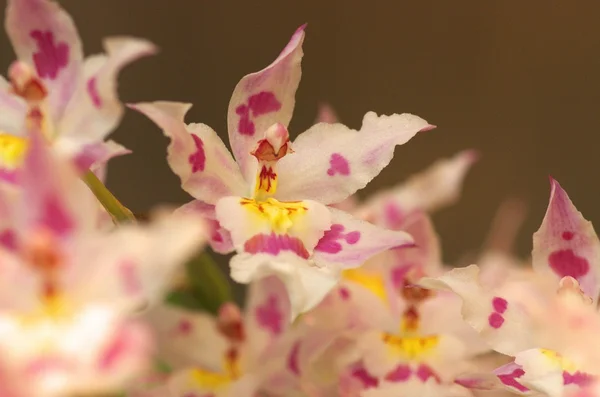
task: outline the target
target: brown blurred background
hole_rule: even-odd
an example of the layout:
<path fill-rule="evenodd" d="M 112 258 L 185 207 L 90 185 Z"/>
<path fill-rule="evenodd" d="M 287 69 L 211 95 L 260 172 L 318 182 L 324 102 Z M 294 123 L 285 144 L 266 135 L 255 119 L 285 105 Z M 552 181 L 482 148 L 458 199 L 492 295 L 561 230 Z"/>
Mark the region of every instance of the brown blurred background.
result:
<path fill-rule="evenodd" d="M 600 3 L 596 0 L 487 0 L 446 1 L 442 0 L 353 1 L 345 0 L 263 1 L 64 0 L 60 3 L 75 17 L 88 54 L 99 52 L 102 36 L 126 34 L 149 38 L 161 47 L 160 55 L 133 64 L 121 75 L 120 96 L 127 102 L 163 99 L 194 102 L 188 121 L 208 123 L 225 138 L 227 105 L 234 86 L 243 75 L 262 69 L 276 57 L 296 28 L 308 21 L 302 80 L 291 130 L 294 135 L 306 129 L 314 119 L 319 101 L 331 102 L 344 122 L 357 129 L 365 112 L 372 109 L 379 113 L 414 112 L 439 127 L 397 149 L 394 161 L 362 194 L 395 184 L 437 159 L 467 148 L 480 149 L 483 158 L 469 176 L 461 203 L 434 216 L 449 261 L 481 245 L 496 208 L 507 196 L 520 196 L 528 202 L 530 211 L 517 248 L 524 256 L 531 250 L 531 236 L 543 217 L 549 193 L 548 174 L 558 179 L 587 218 L 600 223 L 600 190 L 596 175 L 599 165 L 597 129 L 600 123 Z M 165 162 L 166 139 L 150 121 L 130 111 L 113 137 L 133 150 L 134 154 L 113 161 L 109 176 L 109 186 L 122 201 L 136 211 L 143 211 L 160 202 L 183 203 L 189 200 Z M 0 69 L 5 70 L 14 57 L 6 36 L 0 37 Z"/>

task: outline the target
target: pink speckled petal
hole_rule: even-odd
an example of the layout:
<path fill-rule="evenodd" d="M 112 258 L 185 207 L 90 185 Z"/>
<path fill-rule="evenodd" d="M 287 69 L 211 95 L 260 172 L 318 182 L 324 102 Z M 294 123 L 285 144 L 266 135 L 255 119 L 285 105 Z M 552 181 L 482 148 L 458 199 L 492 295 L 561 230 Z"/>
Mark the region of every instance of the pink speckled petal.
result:
<path fill-rule="evenodd" d="M 138 59 L 155 53 L 156 49 L 153 44 L 144 40 L 128 38 L 112 38 L 104 40 L 104 47 L 107 54 L 96 55 L 86 59 L 84 65 L 84 76 L 68 106 L 63 117 L 57 123 L 57 130 L 59 134 L 59 140 L 67 140 L 73 145 L 77 155 L 81 144 L 95 143 L 102 140 L 116 128 L 121 119 L 124 112 L 123 106 L 119 99 L 117 89 L 117 81 L 119 73 L 125 66 Z"/>
<path fill-rule="evenodd" d="M 279 223 L 286 223 L 277 219 L 273 221 L 268 214 L 269 210 L 262 212 L 242 198 L 231 196 L 219 200 L 216 206 L 216 218 L 223 227 L 230 232 L 235 248 L 239 253 L 244 252 L 252 254 L 264 253 L 276 257 L 281 254 L 290 253 L 306 259 L 311 255 L 315 247 L 325 232 L 331 225 L 331 217 L 329 209 L 318 202 L 310 201 L 304 201 L 291 204 L 303 208 L 292 218 L 285 230 L 279 230 Z"/>
<path fill-rule="evenodd" d="M 505 296 L 503 291 L 491 291 L 483 288 L 479 280 L 479 269 L 475 264 L 464 268 L 456 268 L 437 278 L 422 278 L 418 284 L 426 288 L 452 291 L 463 299 L 461 312 L 465 321 L 480 334 L 483 339 L 496 351 L 508 355 L 514 355 L 519 352 L 535 346 L 535 333 L 526 331 L 531 328 L 531 322 L 526 310 L 519 304 L 518 300 L 513 300 L 510 293 Z M 520 288 L 533 288 L 533 286 L 526 284 Z"/>
<path fill-rule="evenodd" d="M 331 215 L 331 227 L 323 236 L 315 248 L 314 259 L 317 264 L 329 266 L 339 269 L 357 267 L 361 265 L 368 259 L 374 255 L 389 249 L 397 247 L 410 246 L 414 244 L 411 236 L 404 232 L 392 231 L 378 227 L 354 217 L 347 213 L 330 207 Z"/>
<path fill-rule="evenodd" d="M 227 254 L 233 251 L 234 249 L 233 243 L 229 231 L 222 227 L 216 219 L 215 207 L 198 200 L 194 200 L 177 209 L 176 212 L 197 214 L 201 216 L 205 219 L 208 229 L 209 239 L 208 241 L 212 249 L 216 252 L 222 254 Z"/>
<path fill-rule="evenodd" d="M 576 209 L 567 194 L 555 180 L 551 179 L 551 194 L 547 212 L 539 229 L 534 235 L 534 242 L 532 255 L 534 269 L 538 272 L 553 274 L 557 280 L 567 276 L 572 277 L 578 281 L 583 291 L 587 296 L 596 301 L 600 291 L 600 242 L 591 223 L 583 218 L 582 214 Z"/>
<path fill-rule="evenodd" d="M 9 0 L 6 12 L 6 29 L 18 58 L 33 67 L 48 89 L 49 95 L 48 99 L 53 120 L 60 119 L 82 76 L 82 62 L 83 58 L 82 45 L 75 26 L 70 16 L 56 2 L 45 0 Z"/>
<path fill-rule="evenodd" d="M 249 353 L 251 362 L 258 362 L 261 355 L 265 354 L 267 349 L 287 330 L 291 322 L 292 311 L 291 304 L 286 287 L 282 280 L 278 276 L 271 275 L 255 281 L 250 284 L 246 305 L 245 316 L 246 334 L 248 338 Z"/>
<path fill-rule="evenodd" d="M 350 129 L 342 124 L 318 124 L 301 134 L 292 144 L 294 152 L 280 160 L 278 165 L 279 183 L 276 198 L 288 201 L 304 199 L 312 199 L 326 204 L 339 203 L 358 190 L 363 188 L 389 164 L 393 157 L 395 146 L 404 144 L 420 131 L 431 127 L 426 121 L 416 116 L 408 114 L 385 116 L 378 116 L 372 111 L 364 116 L 362 128 L 358 131 Z"/>
<path fill-rule="evenodd" d="M 474 150 L 465 150 L 448 159 L 439 160 L 425 170 L 413 176 L 399 186 L 375 195 L 362 206 L 361 211 L 364 215 L 372 218 L 375 223 L 395 229 L 403 220 L 402 218 L 413 211 L 418 210 L 432 212 L 455 203 L 459 198 L 465 177 L 479 156 Z"/>
<path fill-rule="evenodd" d="M 247 75 L 241 80 L 235 88 L 230 101 L 228 111 L 228 128 L 230 143 L 235 157 L 248 183 L 254 183 L 256 164 L 256 160 L 249 154 L 255 147 L 258 140 L 262 139 L 267 128 L 276 123 L 280 123 L 287 127 L 292 117 L 295 103 L 295 94 L 300 81 L 301 73 L 302 46 L 305 26 L 303 25 L 294 33 L 289 42 L 274 62 L 261 71 Z"/>
<path fill-rule="evenodd" d="M 97 174 L 101 180 L 105 180 L 106 170 L 108 161 L 112 158 L 132 153 L 130 150 L 110 139 L 109 141 L 92 143 L 81 147 L 81 149 L 78 154 L 74 159 L 75 164 L 81 173 L 90 170 L 91 170 Z M 61 147 L 59 143 L 56 149 L 60 151 Z"/>
<path fill-rule="evenodd" d="M 501 386 L 508 389 L 512 392 L 518 394 L 526 394 L 530 392 L 530 389 L 526 386 L 522 384 L 522 378 L 525 374 L 525 372 L 521 366 L 513 362 L 502 366 L 494 370 L 493 372 L 497 377 L 501 384 Z"/>
<path fill-rule="evenodd" d="M 213 205 L 222 197 L 232 195 L 246 196 L 250 188 L 245 182 L 236 164 L 222 141 L 211 128 L 203 124 L 195 124 L 185 125 L 184 120 L 185 114 L 191 105 L 171 102 L 156 102 L 130 105 L 136 110 L 144 114 L 157 124 L 171 140 L 168 149 L 167 159 L 171 168 L 180 177 L 183 189 L 199 200 Z"/>

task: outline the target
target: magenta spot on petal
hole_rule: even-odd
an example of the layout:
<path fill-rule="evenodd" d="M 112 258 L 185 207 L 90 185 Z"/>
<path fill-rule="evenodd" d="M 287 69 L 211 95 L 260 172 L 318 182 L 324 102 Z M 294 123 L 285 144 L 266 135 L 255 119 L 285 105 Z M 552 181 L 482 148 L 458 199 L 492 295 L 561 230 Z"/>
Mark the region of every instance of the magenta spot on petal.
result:
<path fill-rule="evenodd" d="M 298 361 L 299 357 L 300 342 L 296 342 L 293 346 L 291 351 L 288 357 L 287 364 L 288 369 L 294 374 L 298 376 L 300 375 L 300 371 Z"/>
<path fill-rule="evenodd" d="M 263 91 L 249 97 L 248 102 L 248 107 L 251 109 L 253 117 L 258 117 L 262 115 L 278 111 L 281 107 L 281 103 L 277 99 L 273 92 Z"/>
<path fill-rule="evenodd" d="M 395 369 L 391 371 L 385 376 L 385 380 L 392 382 L 402 382 L 406 381 L 410 378 L 412 371 L 408 365 L 400 364 Z"/>
<path fill-rule="evenodd" d="M 577 279 L 587 274 L 589 270 L 589 263 L 585 258 L 577 256 L 571 249 L 565 249 L 563 250 L 555 251 L 548 257 L 549 264 L 554 272 L 561 277 L 565 277 L 569 276 Z"/>
<path fill-rule="evenodd" d="M 268 330 L 272 333 L 276 335 L 281 333 L 283 329 L 283 323 L 284 319 L 282 314 L 279 308 L 277 297 L 272 295 L 261 305 L 256 307 L 256 317 L 259 325 L 264 328 Z"/>
<path fill-rule="evenodd" d="M 343 287 L 342 286 L 339 290 L 339 294 L 342 300 L 349 300 L 351 296 L 350 292 L 347 288 Z"/>
<path fill-rule="evenodd" d="M 496 329 L 500 328 L 503 324 L 505 320 L 501 314 L 494 312 L 493 314 L 492 312 L 488 318 L 488 321 L 490 326 Z"/>
<path fill-rule="evenodd" d="M 124 291 L 127 295 L 135 295 L 139 294 L 142 290 L 142 285 L 138 274 L 136 265 L 133 261 L 125 260 L 120 264 L 118 269 Z"/>
<path fill-rule="evenodd" d="M 405 279 L 408 272 L 413 266 L 412 264 L 407 264 L 409 265 L 404 265 L 396 267 L 391 270 L 391 274 L 390 276 L 393 284 L 396 288 L 404 286 L 405 282 Z"/>
<path fill-rule="evenodd" d="M 52 80 L 56 79 L 60 70 L 68 65 L 69 59 L 69 48 L 66 42 L 55 43 L 54 33 L 50 31 L 43 32 L 39 30 L 35 30 L 30 33 L 30 35 L 36 42 L 39 51 L 33 54 L 33 60 L 39 77 L 44 78 L 48 78 Z"/>
<path fill-rule="evenodd" d="M 102 101 L 97 88 L 97 81 L 96 77 L 91 77 L 87 82 L 87 88 L 88 94 L 89 94 L 93 104 L 96 108 L 100 108 L 102 105 Z"/>
<path fill-rule="evenodd" d="M 364 388 L 375 388 L 379 386 L 379 382 L 377 378 L 368 373 L 365 368 L 361 367 L 352 370 L 351 376 L 357 379 L 362 383 Z"/>
<path fill-rule="evenodd" d="M 352 245 L 357 243 L 360 239 L 361 235 L 359 231 L 354 231 L 344 234 L 345 227 L 340 224 L 333 224 L 329 230 L 325 232 L 323 236 L 319 241 L 315 249 L 316 250 L 333 254 L 340 252 L 343 248 L 339 240 L 344 240 L 348 244 Z"/>
<path fill-rule="evenodd" d="M 492 301 L 492 305 L 494 309 L 497 313 L 502 314 L 506 311 L 508 306 L 508 302 L 503 298 L 499 297 L 494 297 Z"/>
<path fill-rule="evenodd" d="M 563 383 L 565 386 L 570 384 L 574 384 L 581 387 L 585 387 L 593 382 L 595 378 L 591 375 L 583 372 L 578 371 L 572 374 L 571 374 L 563 370 Z"/>
<path fill-rule="evenodd" d="M 17 184 L 18 178 L 19 180 L 18 173 L 18 169 L 11 170 L 11 169 L 0 168 L 0 180 L 11 184 Z"/>
<path fill-rule="evenodd" d="M 525 370 L 518 368 L 512 372 L 508 374 L 497 375 L 498 379 L 504 384 L 508 386 L 512 387 L 522 392 L 525 392 L 529 390 L 528 388 L 519 383 L 516 379 L 519 378 L 525 374 Z"/>
<path fill-rule="evenodd" d="M 333 176 L 337 174 L 344 175 L 350 175 L 350 169 L 348 161 L 341 154 L 337 153 L 333 153 L 330 158 L 330 167 L 327 171 L 328 176 Z"/>
<path fill-rule="evenodd" d="M 0 233 L 0 245 L 5 248 L 9 250 L 14 251 L 17 249 L 17 239 L 16 235 L 14 231 L 10 229 L 6 229 Z"/>
<path fill-rule="evenodd" d="M 185 335 L 189 335 L 191 332 L 193 328 L 193 324 L 187 319 L 183 319 L 181 320 L 180 320 L 177 326 L 177 330 L 179 334 Z"/>
<path fill-rule="evenodd" d="M 240 117 L 238 128 L 239 133 L 243 135 L 253 136 L 255 132 L 255 126 L 250 117 L 255 118 L 270 113 L 275 112 L 281 109 L 281 104 L 277 99 L 273 92 L 263 91 L 248 97 L 248 103 L 237 106 L 235 111 Z"/>
<path fill-rule="evenodd" d="M 59 235 L 67 234 L 74 226 L 74 225 L 69 215 L 61 203 L 56 196 L 50 196 L 45 200 L 42 218 L 42 223 Z"/>
<path fill-rule="evenodd" d="M 217 242 L 223 242 L 223 238 L 219 231 L 217 230 L 216 230 L 212 233 L 211 237 L 212 241 Z"/>
<path fill-rule="evenodd" d="M 567 231 L 566 231 L 562 233 L 562 238 L 567 241 L 569 241 L 573 239 L 574 235 L 574 233 Z"/>
<path fill-rule="evenodd" d="M 127 354 L 131 345 L 136 343 L 135 339 L 136 339 L 138 335 L 130 329 L 124 328 L 118 333 L 101 355 L 99 359 L 98 366 L 101 371 L 109 371 L 114 368 L 117 363 Z"/>
<path fill-rule="evenodd" d="M 310 255 L 306 249 L 302 241 L 298 238 L 287 235 L 280 235 L 273 233 L 269 234 L 259 234 L 254 236 L 245 242 L 244 247 L 245 252 L 252 253 L 252 254 L 263 253 L 274 255 L 278 255 L 283 251 L 288 251 L 294 253 L 302 258 L 307 259 Z"/>
<path fill-rule="evenodd" d="M 197 136 L 195 134 L 191 134 L 193 140 L 196 147 L 196 152 L 190 155 L 188 160 L 192 167 L 192 172 L 194 173 L 200 171 L 204 171 L 205 167 L 206 159 L 203 145 L 203 141 Z"/>
<path fill-rule="evenodd" d="M 418 367 L 418 368 L 416 372 L 417 377 L 423 382 L 427 382 L 430 378 L 434 378 L 437 383 L 441 383 L 441 381 L 439 377 L 429 366 L 423 364 Z"/>
<path fill-rule="evenodd" d="M 384 204 L 384 214 L 386 222 L 389 228 L 393 229 L 397 229 L 401 226 L 403 222 L 405 217 L 403 213 L 397 204 L 392 201 L 390 201 Z"/>

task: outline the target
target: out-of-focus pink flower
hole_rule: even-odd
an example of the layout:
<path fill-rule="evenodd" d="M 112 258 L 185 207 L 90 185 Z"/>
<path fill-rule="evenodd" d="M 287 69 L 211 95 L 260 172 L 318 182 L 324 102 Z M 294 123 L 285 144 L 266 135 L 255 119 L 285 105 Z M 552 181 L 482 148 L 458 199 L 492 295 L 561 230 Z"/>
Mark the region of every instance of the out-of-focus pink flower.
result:
<path fill-rule="evenodd" d="M 146 366 L 152 346 L 147 329 L 128 319 L 128 315 L 161 299 L 175 268 L 206 240 L 202 218 L 163 216 L 146 226 L 126 225 L 110 233 L 97 229 L 96 200 L 79 180 L 71 164 L 58 161 L 40 133 L 33 130 L 29 146 L 16 186 L 4 185 L 0 191 L 0 339 L 0 367 L 12 378 L 17 379 L 28 395 L 63 395 L 75 393 L 116 391 Z"/>
<path fill-rule="evenodd" d="M 111 157 L 127 153 L 126 149 L 112 141 L 104 142 L 105 137 L 118 125 L 124 109 L 117 96 L 117 75 L 124 66 L 138 58 L 154 53 L 156 48 L 148 41 L 121 37 L 109 38 L 104 43 L 106 53 L 84 58 L 80 39 L 71 17 L 55 2 L 48 0 L 8 0 L 6 11 L 6 29 L 18 58 L 11 66 L 8 75 L 8 82 L 0 76 L 0 174 L 3 179 L 13 180 L 28 142 L 28 131 L 34 129 L 41 130 L 44 136 L 58 151 L 75 160 L 81 169 L 101 166 Z"/>
<path fill-rule="evenodd" d="M 514 357 L 514 362 L 498 368 L 495 373 L 504 386 L 515 392 L 524 393 L 534 390 L 553 396 L 560 396 L 569 388 L 587 386 L 598 374 L 598 367 L 589 370 L 580 354 L 574 354 L 570 344 L 563 339 L 561 344 L 555 339 L 545 337 L 549 332 L 538 326 L 533 308 L 547 305 L 555 300 L 576 302 L 583 307 L 597 301 L 600 286 L 599 269 L 600 242 L 590 222 L 586 221 L 557 182 L 551 178 L 551 195 L 547 211 L 539 230 L 534 235 L 532 259 L 535 275 L 528 278 L 508 280 L 494 288 L 484 287 L 479 280 L 479 268 L 474 265 L 453 270 L 438 278 L 421 280 L 420 284 L 429 288 L 452 290 L 463 299 L 462 313 L 465 319 L 496 351 Z M 544 314 L 554 316 L 552 321 L 561 322 L 560 310 L 556 310 L 556 317 L 547 310 Z M 574 335 L 573 331 L 564 335 Z"/>
<path fill-rule="evenodd" d="M 412 244 L 408 234 L 378 228 L 326 205 L 340 202 L 363 187 L 391 161 L 395 146 L 404 144 L 420 131 L 433 128 L 425 120 L 410 114 L 379 116 L 372 112 L 365 114 L 361 130 L 357 131 L 340 124 L 318 124 L 301 134 L 294 142 L 290 141 L 287 126 L 292 116 L 295 93 L 300 80 L 304 27 L 300 27 L 274 62 L 262 71 L 245 76 L 235 88 L 228 109 L 228 130 L 235 161 L 212 129 L 204 124 L 184 124 L 184 115 L 191 105 L 160 102 L 134 105 L 133 107 L 151 118 L 171 140 L 168 152 L 169 164 L 182 181 L 182 187 L 204 204 L 189 204 L 214 221 L 213 246 L 221 252 L 235 248 L 238 253 L 231 261 L 231 275 L 238 282 L 247 283 L 258 277 L 275 272 L 283 278 L 289 290 L 294 314 L 305 311 L 319 302 L 337 281 L 341 269 L 359 266 L 370 256 L 392 247 Z"/>

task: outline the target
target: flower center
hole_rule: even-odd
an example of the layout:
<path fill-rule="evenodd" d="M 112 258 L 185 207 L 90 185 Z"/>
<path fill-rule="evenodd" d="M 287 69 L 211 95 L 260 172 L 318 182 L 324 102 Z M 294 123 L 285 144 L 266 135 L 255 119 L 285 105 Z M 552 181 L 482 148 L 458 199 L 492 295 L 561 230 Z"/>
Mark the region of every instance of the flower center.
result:
<path fill-rule="evenodd" d="M 391 354 L 395 356 L 399 355 L 409 360 L 417 360 L 433 352 L 439 343 L 439 337 L 435 335 L 422 337 L 407 337 L 394 335 L 386 333 L 382 333 L 382 339 L 387 346 Z"/>
<path fill-rule="evenodd" d="M 26 138 L 19 137 L 0 132 L 0 164 L 10 169 L 17 168 L 21 163 L 25 152 L 28 146 L 28 142 Z"/>
<path fill-rule="evenodd" d="M 246 207 L 248 211 L 258 217 L 257 221 L 267 221 L 274 233 L 281 234 L 285 234 L 294 224 L 294 220 L 297 216 L 301 216 L 307 211 L 307 207 L 301 202 L 281 202 L 273 198 L 267 198 L 263 201 L 259 201 L 255 199 L 242 198 L 241 201 L 242 206 Z"/>
<path fill-rule="evenodd" d="M 277 189 L 278 177 L 276 169 L 277 162 L 287 154 L 292 152 L 289 140 L 289 134 L 286 128 L 280 124 L 273 124 L 265 133 L 265 138 L 257 142 L 256 148 L 250 153 L 258 160 L 258 166 L 254 190 L 253 198 L 259 201 L 263 201 L 271 197 L 275 194 Z"/>
<path fill-rule="evenodd" d="M 358 284 L 372 292 L 376 296 L 386 303 L 389 301 L 383 279 L 380 275 L 368 272 L 359 268 L 354 268 L 352 269 L 347 269 L 342 272 L 342 277 L 346 280 Z"/>

